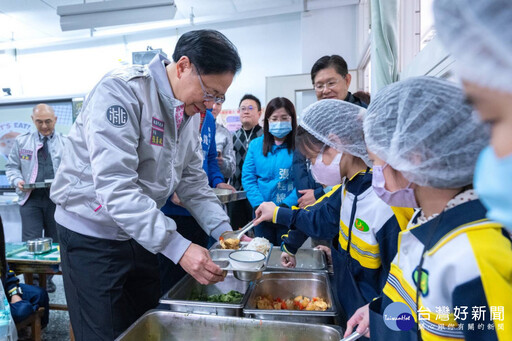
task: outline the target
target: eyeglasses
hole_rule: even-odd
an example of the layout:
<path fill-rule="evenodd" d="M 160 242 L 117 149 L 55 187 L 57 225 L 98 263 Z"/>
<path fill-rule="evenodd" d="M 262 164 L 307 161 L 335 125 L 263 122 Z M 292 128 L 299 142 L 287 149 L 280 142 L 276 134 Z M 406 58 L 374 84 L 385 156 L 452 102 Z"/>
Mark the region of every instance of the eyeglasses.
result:
<path fill-rule="evenodd" d="M 269 117 L 269 122 L 275 123 L 276 122 L 287 122 L 292 120 L 292 117 L 290 115 L 286 115 L 286 116 L 277 117 L 273 116 Z"/>
<path fill-rule="evenodd" d="M 203 97 L 204 101 L 209 102 L 214 102 L 217 104 L 223 104 L 225 101 L 225 97 L 224 95 L 218 96 L 213 95 L 209 93 L 206 91 L 200 75 L 196 67 L 192 64 L 198 77 L 201 88 L 203 92 Z"/>
<path fill-rule="evenodd" d="M 255 108 L 251 105 L 250 105 L 246 107 L 244 106 L 243 106 L 239 108 L 239 112 L 250 111 L 251 111 Z"/>
<path fill-rule="evenodd" d="M 323 88 L 331 89 L 335 87 L 339 82 L 339 78 L 338 80 L 333 80 L 323 84 L 321 83 L 314 84 L 314 88 L 316 92 L 321 92 L 325 89 Z"/>

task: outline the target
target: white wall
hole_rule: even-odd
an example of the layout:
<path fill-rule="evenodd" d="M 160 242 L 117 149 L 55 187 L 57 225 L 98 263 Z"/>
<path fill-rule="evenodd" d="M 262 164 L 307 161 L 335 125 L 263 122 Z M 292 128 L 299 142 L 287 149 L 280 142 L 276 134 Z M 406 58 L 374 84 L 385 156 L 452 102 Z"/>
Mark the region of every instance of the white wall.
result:
<path fill-rule="evenodd" d="M 131 51 L 144 51 L 149 44 L 154 48 L 161 48 L 170 57 L 178 37 L 187 30 L 206 28 L 217 29 L 226 35 L 237 47 L 242 60 L 242 72 L 236 76 L 232 85 L 228 91 L 224 109 L 233 109 L 238 107 L 239 99 L 246 93 L 252 93 L 266 103 L 269 99 L 265 98 L 265 77 L 291 74 L 308 73 L 314 62 L 323 55 L 336 53 L 342 55 L 347 61 L 349 69 L 356 67 L 356 5 L 310 11 L 305 14 L 297 13 L 204 26 L 198 25 L 184 29 L 169 29 L 151 33 L 102 39 L 98 38 L 56 46 L 18 51 L 15 63 L 14 56 L 7 54 L 0 54 L 0 86 L 13 88 L 13 96 L 36 97 L 83 93 L 88 93 L 105 72 L 131 61 Z"/>
<path fill-rule="evenodd" d="M 345 6 L 318 10 L 314 10 L 307 12 L 302 15 L 301 27 L 302 47 L 301 45 L 302 61 L 302 68 L 301 73 L 309 73 L 315 61 L 322 56 L 336 54 L 341 55 L 346 61 L 348 65 L 348 69 L 357 69 L 357 45 L 356 41 L 357 33 L 357 16 L 358 14 L 356 5 Z"/>

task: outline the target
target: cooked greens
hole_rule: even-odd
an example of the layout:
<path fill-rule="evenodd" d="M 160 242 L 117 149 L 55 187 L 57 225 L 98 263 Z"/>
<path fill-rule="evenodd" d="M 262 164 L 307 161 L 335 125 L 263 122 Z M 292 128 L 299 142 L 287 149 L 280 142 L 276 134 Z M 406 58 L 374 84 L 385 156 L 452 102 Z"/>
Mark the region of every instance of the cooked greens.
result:
<path fill-rule="evenodd" d="M 221 303 L 240 303 L 243 297 L 243 294 L 234 290 L 232 290 L 225 294 L 209 295 L 202 293 L 193 292 L 189 300 L 197 301 L 201 301 Z"/>

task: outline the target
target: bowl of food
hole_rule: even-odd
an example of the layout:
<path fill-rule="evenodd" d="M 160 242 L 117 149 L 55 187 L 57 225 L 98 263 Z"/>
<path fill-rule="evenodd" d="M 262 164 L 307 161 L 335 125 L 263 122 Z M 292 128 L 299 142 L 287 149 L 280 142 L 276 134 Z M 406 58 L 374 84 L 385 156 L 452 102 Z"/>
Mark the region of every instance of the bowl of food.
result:
<path fill-rule="evenodd" d="M 271 245 L 269 241 L 265 238 L 259 237 L 254 237 L 249 243 L 246 247 L 245 249 L 248 250 L 253 250 L 258 251 L 264 254 L 264 255 L 268 255 L 269 251 L 270 251 Z"/>
<path fill-rule="evenodd" d="M 250 250 L 240 250 L 238 251 L 234 251 L 229 254 L 229 260 L 231 267 L 235 270 L 243 270 L 256 271 L 263 267 L 266 257 L 264 254 L 258 251 Z"/>

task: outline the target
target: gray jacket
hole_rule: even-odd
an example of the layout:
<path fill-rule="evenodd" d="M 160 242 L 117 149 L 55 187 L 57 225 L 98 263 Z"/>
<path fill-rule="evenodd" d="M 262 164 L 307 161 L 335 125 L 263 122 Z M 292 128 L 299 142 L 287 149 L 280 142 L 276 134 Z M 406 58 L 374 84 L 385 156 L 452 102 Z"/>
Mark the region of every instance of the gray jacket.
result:
<path fill-rule="evenodd" d="M 215 139 L 217 151 L 221 153 L 223 159 L 223 163 L 220 169 L 223 176 L 227 179 L 231 178 L 234 173 L 235 169 L 235 155 L 233 147 L 233 137 L 230 131 L 222 125 L 216 122 L 216 132 Z"/>
<path fill-rule="evenodd" d="M 216 196 L 208 185 L 208 179 L 202 168 L 202 152 L 199 133 L 199 114 L 189 117 L 185 114 L 178 135 L 175 122 L 175 110 L 184 103 L 174 98 L 167 76 L 165 67 L 169 61 L 157 55 L 147 67 L 132 66 L 112 71 L 103 78 L 88 96 L 78 117 L 69 134 L 69 141 L 51 190 L 51 198 L 57 205 L 55 217 L 58 223 L 75 232 L 104 239 L 125 240 L 132 238 L 153 253 L 162 253 L 176 264 L 191 243 L 176 232 L 176 223 L 162 213 L 159 209 L 173 192 L 177 193 L 184 205 L 208 234 L 217 239 L 221 233 L 231 229 L 228 218 Z"/>
<path fill-rule="evenodd" d="M 18 204 L 22 205 L 27 201 L 32 191 L 22 192 L 17 187 L 18 183 L 22 180 L 26 183 L 35 183 L 38 171 L 38 164 L 37 153 L 40 148 L 42 148 L 43 144 L 39 137 L 39 133 L 37 130 L 33 132 L 27 132 L 18 136 L 10 152 L 8 160 L 6 164 L 6 175 L 11 185 L 16 187 L 16 192 L 19 197 Z M 48 147 L 50 152 L 54 173 L 55 175 L 60 164 L 66 138 L 61 134 L 54 131 L 53 135 L 48 141 Z"/>

